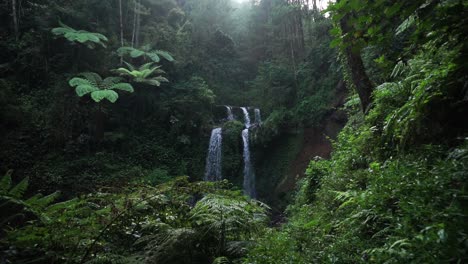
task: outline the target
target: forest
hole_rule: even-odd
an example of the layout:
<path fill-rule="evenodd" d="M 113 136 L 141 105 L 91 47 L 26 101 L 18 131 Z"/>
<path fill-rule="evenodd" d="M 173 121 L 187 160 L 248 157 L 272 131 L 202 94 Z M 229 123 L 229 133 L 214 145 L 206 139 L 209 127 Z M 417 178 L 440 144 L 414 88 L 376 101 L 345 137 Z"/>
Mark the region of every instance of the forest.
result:
<path fill-rule="evenodd" d="M 0 2 L 0 218 L 0 263 L 78 263 L 95 264 L 126 263 L 190 264 L 429 263 L 468 264 L 468 0 L 79 0 L 6 0 Z"/>

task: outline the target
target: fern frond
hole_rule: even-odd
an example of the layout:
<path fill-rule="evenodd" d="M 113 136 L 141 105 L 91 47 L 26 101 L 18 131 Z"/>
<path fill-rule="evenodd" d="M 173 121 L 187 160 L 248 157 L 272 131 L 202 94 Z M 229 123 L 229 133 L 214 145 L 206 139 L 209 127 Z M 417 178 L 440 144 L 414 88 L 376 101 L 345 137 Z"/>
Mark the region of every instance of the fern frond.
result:
<path fill-rule="evenodd" d="M 161 56 L 167 60 L 171 62 L 175 60 L 174 59 L 170 53 L 166 51 L 160 50 L 155 50 L 154 53 L 159 54 L 157 55 Z"/>
<path fill-rule="evenodd" d="M 131 47 L 122 47 L 117 50 L 118 55 L 122 57 L 123 56 L 128 55 L 132 58 L 136 58 L 141 57 L 149 58 L 152 62 L 156 62 L 156 63 L 160 62 L 161 58 L 159 57 L 162 57 L 168 61 L 172 62 L 174 59 L 170 53 L 166 51 L 160 50 L 150 50 L 152 46 L 148 45 L 144 45 L 139 49 Z"/>
<path fill-rule="evenodd" d="M 147 84 L 153 86 L 158 86 L 158 88 L 161 84 L 161 82 L 157 80 L 153 79 L 145 80 L 147 79 L 139 79 L 139 82 Z"/>
<path fill-rule="evenodd" d="M 145 54 L 152 60 L 152 61 L 157 63 L 160 62 L 160 58 L 157 53 L 152 52 L 150 53 Z"/>
<path fill-rule="evenodd" d="M 130 53 L 130 55 L 132 58 L 136 58 L 144 55 L 145 53 L 146 52 L 137 49 L 133 49 Z"/>
<path fill-rule="evenodd" d="M 168 82 L 170 81 L 166 78 L 162 76 L 156 76 L 158 77 L 154 77 L 153 79 L 158 81 L 161 82 Z"/>
<path fill-rule="evenodd" d="M 66 25 L 59 21 L 59 24 L 61 27 L 54 28 L 50 31 L 57 36 L 61 36 L 65 37 L 68 41 L 73 42 L 77 42 L 88 45 L 92 48 L 91 43 L 100 45 L 106 47 L 104 42 L 109 40 L 103 34 L 91 32 L 84 30 L 76 30 Z"/>
<path fill-rule="evenodd" d="M 104 99 L 106 99 L 112 103 L 116 102 L 119 96 L 118 95 L 115 91 L 111 90 L 99 90 L 91 93 L 91 97 L 95 102 L 99 102 L 103 100 Z"/>
<path fill-rule="evenodd" d="M 102 82 L 100 86 L 100 88 L 105 89 L 109 89 L 114 85 L 119 83 L 123 79 L 120 77 L 106 77 Z"/>
<path fill-rule="evenodd" d="M 8 191 L 11 187 L 11 176 L 13 172 L 13 170 L 8 170 L 5 174 L 3 178 L 1 179 L 0 184 L 0 194 L 4 194 L 8 192 Z"/>
<path fill-rule="evenodd" d="M 92 82 L 86 79 L 78 77 L 74 77 L 69 81 L 69 85 L 73 87 L 81 85 L 91 85 L 95 86 Z"/>
<path fill-rule="evenodd" d="M 113 89 L 126 91 L 131 93 L 134 92 L 134 89 L 132 85 L 128 83 L 118 83 L 113 85 L 108 89 Z"/>
<path fill-rule="evenodd" d="M 88 80 L 94 85 L 97 87 L 99 87 L 99 84 L 103 81 L 102 77 L 98 74 L 93 72 L 84 72 L 79 74 L 81 76 L 82 76 Z"/>
<path fill-rule="evenodd" d="M 29 179 L 30 178 L 26 177 L 9 191 L 8 194 L 9 195 L 14 198 L 16 198 L 18 199 L 22 197 L 28 186 Z"/>
<path fill-rule="evenodd" d="M 146 63 L 139 67 L 140 70 L 143 70 L 150 69 L 154 62 L 148 62 L 150 63 Z"/>
<path fill-rule="evenodd" d="M 127 66 L 130 71 L 134 71 L 135 69 L 135 67 L 131 64 L 127 62 L 124 61 L 124 62 Z"/>
<path fill-rule="evenodd" d="M 76 94 L 80 97 L 84 96 L 84 95 L 98 91 L 100 90 L 97 87 L 89 85 L 80 85 L 75 88 L 75 90 Z"/>
<path fill-rule="evenodd" d="M 43 197 L 41 197 L 42 195 L 37 196 L 33 196 L 33 197 L 25 201 L 25 203 L 29 205 L 35 209 L 41 209 L 41 210 L 45 208 L 51 204 L 53 202 L 60 196 L 60 192 L 57 191 L 53 193 Z"/>
<path fill-rule="evenodd" d="M 227 264 L 231 263 L 228 258 L 223 256 L 224 257 L 218 257 L 213 260 L 212 264 Z"/>
<path fill-rule="evenodd" d="M 113 72 L 123 75 L 133 76 L 132 72 L 129 70 L 125 68 L 117 68 L 119 69 L 114 69 Z"/>

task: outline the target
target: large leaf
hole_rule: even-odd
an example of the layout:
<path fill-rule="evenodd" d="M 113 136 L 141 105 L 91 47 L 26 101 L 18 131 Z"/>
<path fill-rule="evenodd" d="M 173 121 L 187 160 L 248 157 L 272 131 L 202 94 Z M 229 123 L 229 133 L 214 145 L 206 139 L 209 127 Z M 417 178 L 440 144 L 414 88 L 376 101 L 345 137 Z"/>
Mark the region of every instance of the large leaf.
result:
<path fill-rule="evenodd" d="M 108 77 L 104 79 L 100 86 L 102 90 L 103 89 L 109 89 L 114 85 L 122 81 L 122 78 L 120 77 Z"/>
<path fill-rule="evenodd" d="M 99 74 L 92 72 L 82 72 L 84 73 L 80 73 L 79 75 L 84 77 L 91 82 L 97 87 L 99 87 L 99 84 L 103 81 L 101 76 Z"/>
<path fill-rule="evenodd" d="M 0 193 L 5 193 L 10 189 L 11 185 L 11 175 L 13 171 L 11 170 L 9 170 L 0 181 Z"/>
<path fill-rule="evenodd" d="M 132 76 L 132 72 L 125 68 L 120 68 L 112 70 L 113 72 L 118 73 L 122 75 Z"/>
<path fill-rule="evenodd" d="M 80 97 L 84 96 L 84 95 L 100 90 L 96 87 L 91 85 L 80 85 L 75 88 L 75 90 L 76 94 Z"/>
<path fill-rule="evenodd" d="M 134 92 L 134 89 L 131 84 L 127 83 L 118 83 L 113 85 L 108 89 L 121 90 L 126 91 L 131 93 Z"/>
<path fill-rule="evenodd" d="M 26 177 L 19 183 L 11 189 L 7 194 L 14 198 L 21 198 L 26 190 L 28 186 L 29 177 Z"/>
<path fill-rule="evenodd" d="M 154 53 L 158 54 L 158 55 L 163 57 L 167 60 L 171 62 L 175 60 L 174 59 L 169 52 L 161 50 L 155 50 Z"/>
<path fill-rule="evenodd" d="M 80 43 L 85 44 L 92 48 L 94 46 L 91 44 L 98 44 L 106 48 L 104 42 L 109 40 L 103 34 L 90 32 L 85 30 L 76 30 L 64 24 L 59 21 L 60 27 L 54 28 L 50 31 L 57 36 L 62 36 L 71 42 L 76 42 Z"/>
<path fill-rule="evenodd" d="M 73 87 L 75 87 L 81 85 L 94 85 L 87 79 L 86 79 L 78 77 L 76 77 L 72 78 L 69 82 L 69 85 Z"/>
<path fill-rule="evenodd" d="M 113 103 L 117 100 L 119 96 L 118 95 L 115 91 L 111 90 L 99 90 L 91 93 L 91 97 L 95 102 L 99 102 L 104 99 L 106 99 L 112 103 Z"/>
<path fill-rule="evenodd" d="M 153 79 L 148 79 L 150 80 L 142 80 L 140 81 L 149 85 L 156 86 L 160 86 L 161 84 L 161 82 L 157 80 Z"/>
<path fill-rule="evenodd" d="M 147 53 L 147 55 L 152 61 L 157 63 L 160 62 L 160 58 L 157 53 Z"/>
<path fill-rule="evenodd" d="M 136 58 L 141 56 L 145 54 L 145 52 L 137 49 L 133 49 L 130 53 L 130 55 L 132 58 Z"/>

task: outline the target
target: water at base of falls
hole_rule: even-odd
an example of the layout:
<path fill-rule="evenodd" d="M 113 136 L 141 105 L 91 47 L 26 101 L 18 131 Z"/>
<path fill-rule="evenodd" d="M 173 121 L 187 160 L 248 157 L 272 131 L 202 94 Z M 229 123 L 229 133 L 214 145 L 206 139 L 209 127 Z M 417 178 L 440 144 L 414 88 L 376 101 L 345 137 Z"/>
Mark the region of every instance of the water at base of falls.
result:
<path fill-rule="evenodd" d="M 249 129 L 247 128 L 242 131 L 242 136 L 244 148 L 243 148 L 244 170 L 244 175 L 243 186 L 244 194 L 245 194 L 252 198 L 256 198 L 255 183 L 255 174 L 252 167 L 250 151 L 249 146 Z"/>
<path fill-rule="evenodd" d="M 210 140 L 207 159 L 206 160 L 206 167 L 204 181 L 217 181 L 222 180 L 222 151 L 221 153 L 222 147 L 222 128 L 216 128 L 212 130 Z"/>

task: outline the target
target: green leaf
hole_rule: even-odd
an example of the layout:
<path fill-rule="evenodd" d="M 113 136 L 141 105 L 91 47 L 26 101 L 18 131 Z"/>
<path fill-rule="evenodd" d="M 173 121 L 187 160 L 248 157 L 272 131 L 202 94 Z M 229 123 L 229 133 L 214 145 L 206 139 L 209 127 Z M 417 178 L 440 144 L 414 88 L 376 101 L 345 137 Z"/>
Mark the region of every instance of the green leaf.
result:
<path fill-rule="evenodd" d="M 11 175 L 13 172 L 13 170 L 8 170 L 2 179 L 1 178 L 0 185 L 0 193 L 6 193 L 11 187 Z"/>
<path fill-rule="evenodd" d="M 342 42 L 340 38 L 337 38 L 333 39 L 330 43 L 330 47 L 333 48 L 338 47 Z"/>
<path fill-rule="evenodd" d="M 80 85 L 75 88 L 75 91 L 78 96 L 81 97 L 85 95 L 99 90 L 97 87 L 91 85 L 87 85 L 83 84 L 84 85 Z"/>
<path fill-rule="evenodd" d="M 84 77 L 88 80 L 94 85 L 97 87 L 99 86 L 99 85 L 102 81 L 102 79 L 100 75 L 96 73 L 92 72 L 82 72 L 84 73 L 80 73 L 79 75 Z"/>
<path fill-rule="evenodd" d="M 132 93 L 134 92 L 134 89 L 131 84 L 127 83 L 119 83 L 115 84 L 108 89 L 114 89 L 126 91 Z"/>
<path fill-rule="evenodd" d="M 171 62 L 175 60 L 174 59 L 169 52 L 161 50 L 156 50 L 153 52 L 163 57 L 167 60 Z"/>
<path fill-rule="evenodd" d="M 160 61 L 160 56 L 159 58 L 158 54 L 154 53 L 148 53 L 147 55 L 152 61 L 157 63 L 158 62 Z"/>
<path fill-rule="evenodd" d="M 118 95 L 115 91 L 111 90 L 99 90 L 91 93 L 91 97 L 95 102 L 99 102 L 104 99 L 106 99 L 112 103 L 113 103 L 117 100 L 119 96 Z"/>
<path fill-rule="evenodd" d="M 130 47 L 122 47 L 118 49 L 117 48 L 117 53 L 119 56 L 123 56 L 128 53 L 129 53 L 134 49 Z"/>
<path fill-rule="evenodd" d="M 387 17 L 391 17 L 395 15 L 401 8 L 401 4 L 399 3 L 397 3 L 388 8 L 386 8 L 384 12 Z"/>
<path fill-rule="evenodd" d="M 141 82 L 145 83 L 149 85 L 156 86 L 160 86 L 161 84 L 158 80 L 152 79 L 148 79 L 150 80 L 142 80 Z"/>
<path fill-rule="evenodd" d="M 104 79 L 100 86 L 102 90 L 103 89 L 108 89 L 123 80 L 122 79 L 121 77 L 108 77 Z"/>
<path fill-rule="evenodd" d="M 29 177 L 26 177 L 19 183 L 10 190 L 8 194 L 13 197 L 18 199 L 22 197 L 24 193 L 28 186 Z"/>
<path fill-rule="evenodd" d="M 77 77 L 72 78 L 69 82 L 69 84 L 72 88 L 73 87 L 81 85 L 93 85 L 89 80 Z"/>
<path fill-rule="evenodd" d="M 77 42 L 85 45 L 93 49 L 93 44 L 98 44 L 106 48 L 104 41 L 108 41 L 107 37 L 102 34 L 98 33 L 89 32 L 85 30 L 76 30 L 66 25 L 59 21 L 60 27 L 54 28 L 50 31 L 57 36 L 62 36 L 71 42 Z"/>
<path fill-rule="evenodd" d="M 137 49 L 135 49 L 130 52 L 130 56 L 133 58 L 136 58 L 141 56 L 145 54 L 146 53 L 142 51 Z"/>

